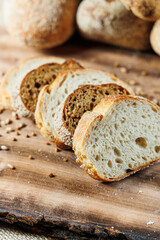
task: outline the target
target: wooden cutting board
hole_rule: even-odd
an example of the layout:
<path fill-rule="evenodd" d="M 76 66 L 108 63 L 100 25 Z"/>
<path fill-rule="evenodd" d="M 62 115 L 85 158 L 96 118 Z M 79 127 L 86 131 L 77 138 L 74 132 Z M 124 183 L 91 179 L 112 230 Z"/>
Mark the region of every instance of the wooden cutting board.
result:
<path fill-rule="evenodd" d="M 10 111 L 4 111 L 0 116 L 1 123 L 0 132 L 0 145 L 5 145 L 9 150 L 0 151 L 0 220 L 12 223 L 17 223 L 33 230 L 41 229 L 46 230 L 49 235 L 58 239 L 119 239 L 148 240 L 160 239 L 160 164 L 156 164 L 121 181 L 113 183 L 103 183 L 90 178 L 79 166 L 75 161 L 75 154 L 71 151 L 56 151 L 56 147 L 51 145 L 47 145 L 46 141 L 40 134 L 38 130 L 32 121 L 28 119 L 15 120 Z M 73 39 L 65 45 L 52 50 L 42 51 L 38 51 L 21 47 L 12 39 L 8 35 L 3 29 L 0 29 L 0 71 L 1 79 L 9 68 L 16 65 L 25 58 L 37 55 L 53 55 L 66 57 L 68 58 L 73 57 L 77 59 L 86 66 L 107 71 L 115 74 L 120 78 L 131 84 L 133 88 L 136 92 L 148 97 L 156 102 L 160 100 L 160 58 L 151 52 L 145 53 L 135 52 L 103 45 L 88 42 L 84 42 L 80 39 Z M 16 135 L 16 129 L 21 123 L 25 123 L 26 127 L 19 131 L 20 135 Z M 7 134 L 5 128 L 11 127 L 14 131 Z M 13 121 L 10 125 L 5 125 L 9 118 Z M 51 172 L 55 177 L 49 177 Z M 32 136 L 34 131 L 37 136 Z M 13 141 L 15 137 L 18 141 Z"/>

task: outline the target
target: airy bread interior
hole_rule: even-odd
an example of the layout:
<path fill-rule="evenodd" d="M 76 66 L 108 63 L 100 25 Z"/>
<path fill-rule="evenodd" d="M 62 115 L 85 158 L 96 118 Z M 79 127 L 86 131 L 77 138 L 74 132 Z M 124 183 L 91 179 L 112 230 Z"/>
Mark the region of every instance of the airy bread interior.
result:
<path fill-rule="evenodd" d="M 53 83 L 53 82 L 59 74 L 67 70 L 72 69 L 79 69 L 83 67 L 80 64 L 73 60 L 67 60 L 64 64 L 52 63 L 43 65 L 27 74 L 22 83 L 20 89 L 20 94 L 22 101 L 27 109 L 31 112 L 35 112 L 38 96 L 42 88 L 46 85 Z"/>
<path fill-rule="evenodd" d="M 99 178 L 106 181 L 112 181 L 120 179 L 150 164 L 151 163 L 160 159 L 160 108 L 154 104 L 145 99 L 127 96 L 116 96 L 114 100 L 108 104 L 104 98 L 95 108 L 91 114 L 97 114 L 102 116 L 100 120 L 95 120 L 92 125 L 88 126 L 88 130 L 84 140 L 83 151 L 76 141 L 74 148 L 79 158 L 79 162 L 83 165 L 81 166 L 88 170 L 92 166 L 96 171 Z M 81 125 L 78 124 L 79 130 L 75 130 L 80 132 Z M 83 116 L 83 123 L 85 120 L 85 113 Z M 75 132 L 74 138 L 77 133 Z"/>
<path fill-rule="evenodd" d="M 76 90 L 71 94 L 68 96 L 64 104 L 63 113 L 63 119 L 65 126 L 72 135 L 74 134 L 75 129 L 77 126 L 79 121 L 83 114 L 87 111 L 92 111 L 95 106 L 105 97 L 109 95 L 128 95 L 129 93 L 128 91 L 121 86 L 111 83 L 112 84 L 94 85 L 86 85 Z"/>

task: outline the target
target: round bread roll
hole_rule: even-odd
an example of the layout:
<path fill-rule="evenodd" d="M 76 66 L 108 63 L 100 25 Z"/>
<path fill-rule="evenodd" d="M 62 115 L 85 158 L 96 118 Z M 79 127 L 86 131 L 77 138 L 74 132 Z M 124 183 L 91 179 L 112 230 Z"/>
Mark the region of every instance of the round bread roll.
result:
<path fill-rule="evenodd" d="M 157 20 L 155 23 L 151 32 L 150 39 L 153 50 L 159 55 L 160 55 L 160 20 Z"/>
<path fill-rule="evenodd" d="M 141 50 L 146 50 L 150 48 L 150 43 L 149 39 L 150 33 L 152 26 L 152 22 L 147 22 L 143 20 L 136 17 L 132 12 L 127 10 L 119 0 L 91 0 L 93 1 L 87 0 L 83 0 L 80 5 L 78 9 L 77 16 L 77 23 L 81 34 L 86 38 L 103 42 L 132 49 Z"/>
<path fill-rule="evenodd" d="M 122 3 L 138 17 L 143 19 L 145 20 L 154 21 L 158 19 L 160 19 L 160 1 L 158 0 L 125 0 L 121 0 Z"/>
<path fill-rule="evenodd" d="M 28 46 L 38 48 L 48 48 L 53 47 L 59 45 L 63 43 L 71 36 L 74 31 L 75 27 L 75 16 L 79 0 L 18 0 L 8 0 L 4 2 L 4 19 L 5 25 L 8 31 L 11 35 L 15 37 L 22 43 Z"/>

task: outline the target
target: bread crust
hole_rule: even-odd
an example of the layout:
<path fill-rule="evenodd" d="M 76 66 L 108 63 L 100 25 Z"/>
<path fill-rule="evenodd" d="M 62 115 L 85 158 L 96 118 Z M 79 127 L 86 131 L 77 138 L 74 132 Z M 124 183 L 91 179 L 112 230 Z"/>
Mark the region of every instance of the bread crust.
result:
<path fill-rule="evenodd" d="M 93 178 L 107 182 L 117 181 L 122 179 L 146 167 L 153 163 L 158 161 L 160 159 L 158 158 L 153 161 L 148 162 L 145 164 L 134 169 L 132 172 L 126 173 L 116 178 L 104 178 L 103 176 L 99 175 L 95 167 L 94 166 L 87 157 L 85 151 L 85 141 L 89 132 L 90 127 L 94 124 L 96 120 L 100 121 L 103 119 L 103 115 L 108 113 L 107 112 L 113 107 L 115 103 L 120 101 L 123 100 L 133 99 L 139 101 L 145 101 L 149 103 L 153 106 L 159 111 L 160 111 L 160 107 L 155 104 L 147 99 L 141 98 L 143 97 L 131 96 L 110 96 L 105 98 L 94 108 L 92 112 L 88 112 L 83 115 L 76 129 L 73 139 L 73 151 L 74 149 L 76 156 L 77 154 L 77 159 L 76 161 L 81 164 L 81 168 L 82 168 Z"/>
<path fill-rule="evenodd" d="M 23 60 L 19 65 L 14 67 L 10 69 L 6 75 L 5 75 L 1 84 L 1 94 L 2 92 L 1 100 L 1 104 L 7 109 L 14 111 L 18 110 L 13 102 L 12 96 L 13 97 L 7 89 L 7 86 L 8 88 L 10 83 L 9 78 L 12 76 L 18 71 L 26 65 L 29 61 L 33 60 L 46 59 L 49 61 L 51 60 L 54 61 L 61 63 L 65 62 L 65 59 L 57 57 L 48 57 L 34 56 L 36 57 L 31 57 Z M 29 111 L 28 114 L 30 114 Z M 22 115 L 23 117 L 23 112 Z"/>
<path fill-rule="evenodd" d="M 138 50 L 145 50 L 150 49 L 150 44 L 149 37 L 152 26 L 152 22 L 147 22 L 143 20 L 136 17 L 132 12 L 127 10 L 119 0 L 91 0 L 93 1 L 87 0 L 83 0 L 79 6 L 77 13 L 77 24 L 81 35 L 88 39 L 89 39 L 127 48 Z"/>
<path fill-rule="evenodd" d="M 42 114 L 43 108 L 42 110 L 43 105 L 43 101 L 45 101 L 45 99 L 43 98 L 47 97 L 47 93 L 50 93 L 52 89 L 56 89 L 55 90 L 64 82 L 66 78 L 69 73 L 76 73 L 76 71 L 86 72 L 91 70 L 85 69 L 78 69 L 76 70 L 69 70 L 64 72 L 60 74 L 50 86 L 47 86 L 42 89 L 40 94 L 38 100 L 35 113 L 35 118 L 38 126 L 42 135 L 47 138 L 47 139 L 53 143 L 57 142 L 58 146 L 62 148 L 71 147 L 71 145 L 67 146 L 60 140 L 60 137 L 58 137 L 56 132 L 54 130 L 54 133 L 50 130 L 48 126 L 45 125 L 45 121 L 43 119 Z M 134 95 L 134 93 L 132 89 L 129 86 L 118 79 L 111 74 L 107 74 L 106 72 L 106 75 L 110 77 L 113 80 L 117 82 L 129 92 Z M 70 134 L 67 134 L 68 136 L 67 140 L 69 144 Z M 94 72 L 97 73 L 97 70 L 92 70 Z"/>
<path fill-rule="evenodd" d="M 22 44 L 26 45 L 30 47 L 38 48 L 42 49 L 57 46 L 65 42 L 73 33 L 75 29 L 75 16 L 79 0 L 29 0 L 25 1 L 15 0 L 4 1 L 4 19 L 5 25 L 9 33 L 16 38 Z"/>
<path fill-rule="evenodd" d="M 67 100 L 70 95 L 74 94 L 82 88 L 78 88 L 72 92 L 61 105 L 56 114 L 55 121 L 55 130 L 56 136 L 55 140 L 57 140 L 58 147 L 60 147 L 64 149 L 72 148 L 73 135 L 72 134 L 68 129 L 65 122 L 65 109 Z M 99 85 L 102 87 L 104 87 L 112 85 L 118 85 L 121 87 L 123 83 L 122 81 L 121 81 L 112 75 L 110 75 L 112 78 L 113 79 L 115 78 L 115 84 L 111 83 Z M 128 89 L 123 88 L 126 92 L 127 94 L 131 94 L 132 96 L 132 92 L 134 94 L 132 90 L 130 92 L 126 90 Z M 90 86 L 94 86 L 96 85 L 92 85 Z M 90 85 L 85 85 L 88 86 Z M 97 86 L 99 86 L 98 84 Z"/>

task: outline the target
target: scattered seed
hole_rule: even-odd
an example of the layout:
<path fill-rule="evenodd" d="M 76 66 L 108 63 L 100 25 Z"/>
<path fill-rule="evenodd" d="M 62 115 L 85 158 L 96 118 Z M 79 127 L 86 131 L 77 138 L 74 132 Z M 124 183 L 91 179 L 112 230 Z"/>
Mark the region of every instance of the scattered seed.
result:
<path fill-rule="evenodd" d="M 37 136 L 37 135 L 34 131 L 33 133 L 32 131 L 31 136 Z"/>
<path fill-rule="evenodd" d="M 15 129 L 20 130 L 27 126 L 25 123 L 22 123 Z"/>
<path fill-rule="evenodd" d="M 147 76 L 147 72 L 146 71 L 142 71 L 141 74 L 143 76 Z"/>
<path fill-rule="evenodd" d="M 13 170 L 17 169 L 16 168 L 16 167 L 10 164 L 7 164 L 7 166 Z"/>
<path fill-rule="evenodd" d="M 28 157 L 30 160 L 34 160 L 34 156 L 33 158 L 30 154 Z"/>
<path fill-rule="evenodd" d="M 27 133 L 25 136 L 26 138 L 30 138 L 30 137 Z"/>
<path fill-rule="evenodd" d="M 47 145 L 51 145 L 52 144 L 48 142 L 44 143 Z"/>
<path fill-rule="evenodd" d="M 17 130 L 16 132 L 16 135 L 19 136 L 20 136 L 20 134 Z"/>
<path fill-rule="evenodd" d="M 120 64 L 116 62 L 112 65 L 117 68 L 120 67 Z"/>
<path fill-rule="evenodd" d="M 6 131 L 6 134 L 16 131 L 12 128 L 10 127 L 7 127 L 5 133 Z"/>
<path fill-rule="evenodd" d="M 48 175 L 50 178 L 54 178 L 56 176 L 52 173 L 51 173 Z"/>
<path fill-rule="evenodd" d="M 122 73 L 127 73 L 128 71 L 126 67 L 121 67 L 120 70 Z"/>
<path fill-rule="evenodd" d="M 2 150 L 8 151 L 9 149 L 7 146 L 3 145 L 0 147 L 1 151 Z"/>
<path fill-rule="evenodd" d="M 68 159 L 66 158 L 63 159 L 64 162 L 68 162 Z"/>
<path fill-rule="evenodd" d="M 157 104 L 158 102 L 158 100 L 154 98 L 152 101 L 153 101 L 153 103 Z"/>
<path fill-rule="evenodd" d="M 5 121 L 5 125 L 8 125 L 13 123 L 14 122 L 10 119 L 8 119 Z"/>
<path fill-rule="evenodd" d="M 17 141 L 17 139 L 16 138 L 12 138 L 12 141 Z"/>
<path fill-rule="evenodd" d="M 136 81 L 132 80 L 130 80 L 129 83 L 131 85 L 136 85 L 138 83 Z"/>
<path fill-rule="evenodd" d="M 19 117 L 17 113 L 16 112 L 12 112 L 12 117 L 13 117 L 17 120 L 19 120 Z"/>
<path fill-rule="evenodd" d="M 0 107 L 0 114 L 2 114 L 5 110 L 5 108 L 4 107 Z"/>
<path fill-rule="evenodd" d="M 38 152 L 42 152 L 42 151 L 41 147 L 39 150 L 38 148 Z"/>

